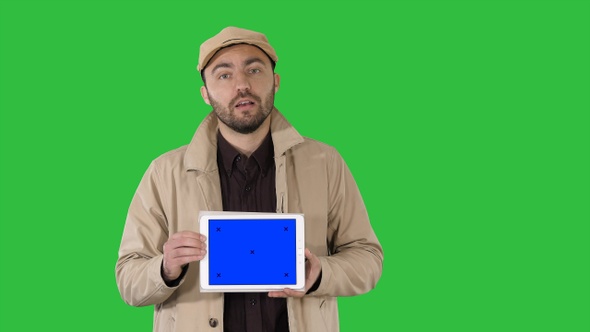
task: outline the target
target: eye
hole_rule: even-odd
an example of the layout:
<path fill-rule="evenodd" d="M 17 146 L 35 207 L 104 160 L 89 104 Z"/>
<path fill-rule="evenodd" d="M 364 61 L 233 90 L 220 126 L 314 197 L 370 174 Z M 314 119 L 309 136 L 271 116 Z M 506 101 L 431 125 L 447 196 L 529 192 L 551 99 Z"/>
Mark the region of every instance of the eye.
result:
<path fill-rule="evenodd" d="M 220 80 L 224 80 L 228 78 L 229 78 L 230 75 L 228 74 L 221 74 L 219 77 Z"/>
<path fill-rule="evenodd" d="M 259 73 L 260 73 L 261 70 L 257 68 L 252 68 L 254 69 L 250 69 L 250 73 L 254 74 Z"/>

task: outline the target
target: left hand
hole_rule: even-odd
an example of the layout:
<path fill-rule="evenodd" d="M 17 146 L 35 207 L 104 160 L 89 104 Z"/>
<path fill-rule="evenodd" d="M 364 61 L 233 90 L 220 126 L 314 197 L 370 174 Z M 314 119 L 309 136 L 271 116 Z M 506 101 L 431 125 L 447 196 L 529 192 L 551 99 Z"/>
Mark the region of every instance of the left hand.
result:
<path fill-rule="evenodd" d="M 303 291 L 298 291 L 288 288 L 283 289 L 283 291 L 272 291 L 268 293 L 268 297 L 280 297 L 278 298 L 295 297 L 300 298 L 304 296 L 308 290 L 312 287 L 318 278 L 320 274 L 321 270 L 321 264 L 319 259 L 306 248 L 305 251 L 305 256 L 307 260 L 306 265 L 306 274 L 305 287 Z"/>

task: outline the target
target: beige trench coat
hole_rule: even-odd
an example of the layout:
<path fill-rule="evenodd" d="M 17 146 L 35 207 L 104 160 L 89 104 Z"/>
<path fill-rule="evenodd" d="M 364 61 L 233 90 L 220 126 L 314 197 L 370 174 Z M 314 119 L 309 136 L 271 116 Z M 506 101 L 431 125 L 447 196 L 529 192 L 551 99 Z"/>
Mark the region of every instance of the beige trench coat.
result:
<path fill-rule="evenodd" d="M 203 120 L 189 145 L 166 153 L 152 162 L 140 183 L 129 208 L 116 266 L 116 281 L 123 300 L 133 306 L 154 305 L 154 332 L 223 331 L 223 293 L 201 293 L 199 289 L 199 262 L 189 264 L 187 272 L 178 286 L 169 288 L 161 278 L 162 247 L 170 235 L 183 230 L 198 231 L 197 217 L 201 210 L 222 210 L 220 183 L 216 158 L 217 152 L 216 142 L 217 118 L 213 113 Z M 301 136 L 275 108 L 271 115 L 271 132 L 274 146 L 276 173 L 277 212 L 301 213 L 305 215 L 305 245 L 321 260 L 322 278 L 318 290 L 301 298 L 289 298 L 287 302 L 290 331 L 294 332 L 309 331 L 339 331 L 337 297 L 361 294 L 374 288 L 382 273 L 383 251 L 370 225 L 364 203 L 354 180 L 341 156 L 330 146 Z"/>

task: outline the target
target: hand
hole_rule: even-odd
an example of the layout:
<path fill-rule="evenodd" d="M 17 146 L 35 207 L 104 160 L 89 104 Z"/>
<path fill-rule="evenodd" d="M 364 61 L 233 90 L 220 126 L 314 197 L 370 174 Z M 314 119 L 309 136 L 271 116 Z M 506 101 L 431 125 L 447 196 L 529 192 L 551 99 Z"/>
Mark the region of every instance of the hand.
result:
<path fill-rule="evenodd" d="M 288 288 L 283 289 L 283 291 L 272 291 L 268 293 L 268 297 L 295 297 L 299 298 L 304 297 L 306 293 L 314 284 L 318 278 L 320 274 L 321 270 L 321 264 L 317 256 L 313 255 L 306 247 L 305 252 L 305 256 L 307 260 L 306 265 L 306 277 L 304 289 L 303 291 L 298 291 Z"/>
<path fill-rule="evenodd" d="M 203 259 L 206 253 L 205 236 L 195 232 L 189 231 L 182 231 L 172 235 L 163 247 L 164 254 L 162 268 L 162 275 L 165 281 L 172 281 L 177 279 L 182 272 L 182 267 L 188 263 L 198 261 Z"/>

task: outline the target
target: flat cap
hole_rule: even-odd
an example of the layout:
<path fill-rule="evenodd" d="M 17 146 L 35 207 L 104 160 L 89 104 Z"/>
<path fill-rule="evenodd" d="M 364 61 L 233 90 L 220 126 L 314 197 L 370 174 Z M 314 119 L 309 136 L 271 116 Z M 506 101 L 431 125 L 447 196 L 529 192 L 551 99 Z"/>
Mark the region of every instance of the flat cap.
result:
<path fill-rule="evenodd" d="M 266 53 L 275 63 L 279 60 L 275 51 L 264 34 L 257 32 L 235 27 L 227 27 L 222 30 L 216 35 L 207 40 L 201 44 L 197 69 L 200 73 L 205 68 L 213 56 L 221 49 L 231 45 L 240 44 L 248 44 L 256 46 Z"/>

